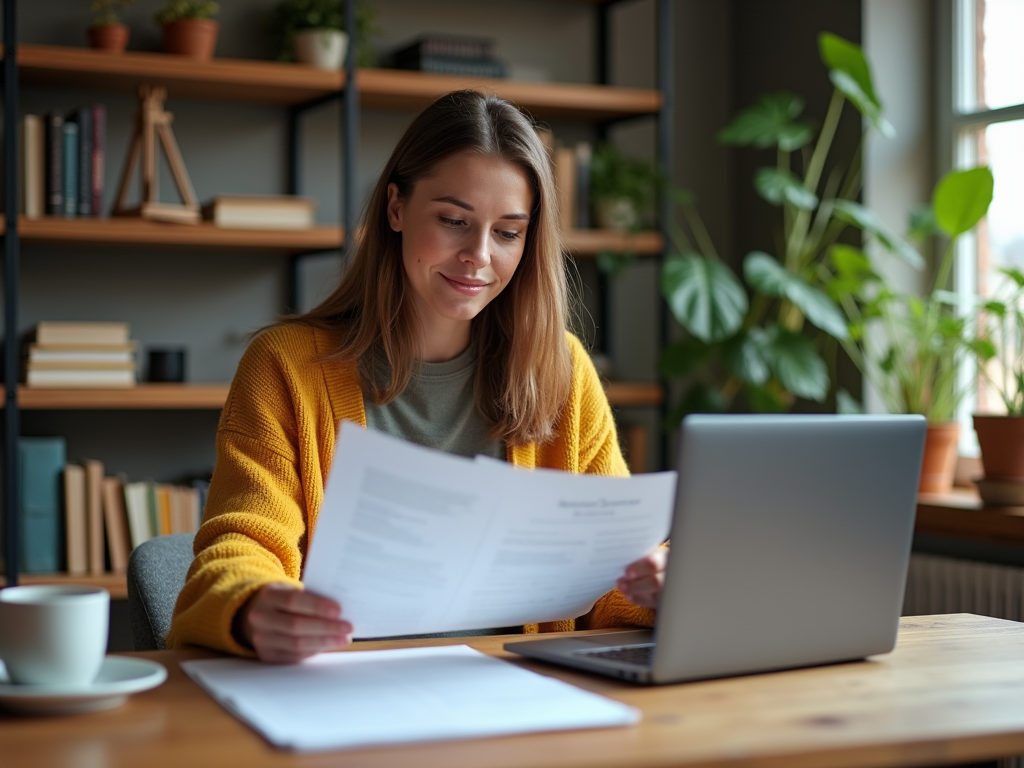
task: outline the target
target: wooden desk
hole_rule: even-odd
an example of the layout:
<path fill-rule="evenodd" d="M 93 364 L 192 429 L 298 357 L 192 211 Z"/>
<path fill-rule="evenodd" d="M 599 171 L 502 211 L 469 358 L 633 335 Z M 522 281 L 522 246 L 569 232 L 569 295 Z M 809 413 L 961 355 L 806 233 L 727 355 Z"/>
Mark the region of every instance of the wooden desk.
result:
<path fill-rule="evenodd" d="M 646 688 L 565 671 L 536 662 L 516 662 L 643 709 L 643 721 L 635 727 L 450 742 L 408 747 L 299 755 L 276 751 L 194 685 L 177 666 L 180 660 L 211 655 L 196 651 L 140 654 L 168 666 L 169 680 L 158 689 L 133 696 L 123 708 L 94 714 L 52 718 L 0 717 L 0 764 L 7 768 L 143 766 L 148 768 L 222 766 L 415 766 L 419 768 L 548 767 L 738 766 L 746 768 L 826 768 L 845 766 L 929 766 L 970 762 L 1024 752 L 1024 624 L 963 614 L 903 619 L 896 651 L 863 662 L 689 684 Z M 462 638 L 477 648 L 502 657 L 502 637 Z M 408 642 L 366 643 L 363 648 L 395 647 Z"/>

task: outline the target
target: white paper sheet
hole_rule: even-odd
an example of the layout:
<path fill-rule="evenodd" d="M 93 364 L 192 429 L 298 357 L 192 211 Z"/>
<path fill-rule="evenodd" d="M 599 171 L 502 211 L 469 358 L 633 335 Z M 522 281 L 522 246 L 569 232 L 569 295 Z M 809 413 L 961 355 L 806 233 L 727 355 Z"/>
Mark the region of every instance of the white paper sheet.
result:
<path fill-rule="evenodd" d="M 340 430 L 334 465 L 304 571 L 305 588 L 338 600 L 357 637 L 380 637 L 502 627 L 571 618 L 587 613 L 597 599 L 611 589 L 628 564 L 645 555 L 667 538 L 675 489 L 674 471 L 618 478 L 549 471 L 521 471 L 501 462 L 468 459 L 434 451 L 347 423 Z"/>
<path fill-rule="evenodd" d="M 295 666 L 272 666 L 241 659 L 212 659 L 181 662 L 182 669 L 225 707 L 276 746 L 305 752 L 453 739 L 476 738 L 528 732 L 621 726 L 637 723 L 641 714 L 634 708 L 535 673 L 460 645 L 439 647 L 321 654 Z"/>

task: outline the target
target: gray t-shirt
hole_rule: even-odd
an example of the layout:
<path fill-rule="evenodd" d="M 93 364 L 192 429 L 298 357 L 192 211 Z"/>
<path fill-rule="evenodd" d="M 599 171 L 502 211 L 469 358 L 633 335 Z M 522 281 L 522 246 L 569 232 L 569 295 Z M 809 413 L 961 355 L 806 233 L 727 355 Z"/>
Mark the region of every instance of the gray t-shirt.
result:
<path fill-rule="evenodd" d="M 483 455 L 504 460 L 506 456 L 505 442 L 488 437 L 488 428 L 474 404 L 473 388 L 477 364 L 477 351 L 472 344 L 467 350 L 452 360 L 440 363 L 424 363 L 416 367 L 405 391 L 393 401 L 384 405 L 378 405 L 367 399 L 365 407 L 368 428 L 378 430 L 427 447 L 466 457 Z M 380 383 L 388 379 L 388 363 L 382 355 L 377 357 L 376 375 Z"/>
<path fill-rule="evenodd" d="M 378 430 L 427 447 L 466 457 L 482 455 L 503 460 L 507 458 L 505 442 L 487 436 L 487 426 L 475 407 L 473 388 L 478 356 L 473 345 L 453 360 L 440 363 L 425 363 L 415 369 L 408 387 L 397 399 L 385 405 L 378 405 L 366 398 L 365 407 L 368 428 Z M 522 627 L 505 627 L 410 636 L 416 638 L 472 636 L 518 633 Z M 378 356 L 375 374 L 381 384 L 387 380 L 388 365 L 383 356 Z"/>

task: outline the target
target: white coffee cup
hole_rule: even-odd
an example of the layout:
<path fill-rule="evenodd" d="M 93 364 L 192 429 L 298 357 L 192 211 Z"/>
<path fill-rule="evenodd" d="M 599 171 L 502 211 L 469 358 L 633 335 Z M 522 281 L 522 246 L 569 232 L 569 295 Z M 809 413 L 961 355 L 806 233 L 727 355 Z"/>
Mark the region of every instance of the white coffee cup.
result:
<path fill-rule="evenodd" d="M 110 594 L 102 588 L 83 586 L 32 585 L 0 589 L 0 656 L 12 681 L 17 684 L 44 686 L 87 687 L 96 677 L 104 661 L 108 638 Z"/>

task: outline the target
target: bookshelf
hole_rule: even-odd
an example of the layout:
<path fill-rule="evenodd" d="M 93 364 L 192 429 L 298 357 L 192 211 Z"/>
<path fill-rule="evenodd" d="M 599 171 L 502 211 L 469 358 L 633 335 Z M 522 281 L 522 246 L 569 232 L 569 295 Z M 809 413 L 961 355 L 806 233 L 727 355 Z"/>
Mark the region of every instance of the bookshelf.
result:
<path fill-rule="evenodd" d="M 649 115 L 663 122 L 671 104 L 662 91 L 670 83 L 663 79 L 660 88 L 627 88 L 601 84 L 541 83 L 457 77 L 384 69 L 356 70 L 353 83 L 346 72 L 324 72 L 297 64 L 220 58 L 204 63 L 161 53 L 129 52 L 117 57 L 79 47 L 20 44 L 12 61 L 2 58 L 8 98 L 5 119 L 16 124 L 18 86 L 134 94 L 143 83 L 165 86 L 175 99 L 277 106 L 289 111 L 288 161 L 293 170 L 296 159 L 294 121 L 309 107 L 346 97 L 346 113 L 353 102 L 357 121 L 359 109 L 416 111 L 444 92 L 468 86 L 496 94 L 523 107 L 541 120 L 562 119 L 602 124 Z M 17 331 L 18 261 L 21 243 L 96 248 L 144 246 L 171 250 L 198 247 L 214 251 L 278 253 L 294 261 L 303 254 L 335 250 L 345 246 L 344 226 L 327 226 L 285 231 L 219 229 L 209 224 L 184 226 L 130 219 L 19 218 L 11 233 L 0 216 L 6 251 L 5 305 L 7 334 Z M 175 385 L 144 384 L 128 390 L 44 390 L 8 385 L 6 396 L 6 510 L 17 497 L 17 481 L 12 456 L 18 435 L 18 410 L 216 410 L 222 408 L 229 387 L 226 383 Z M 605 251 L 630 252 L 640 257 L 660 255 L 666 241 L 660 232 L 627 233 L 597 230 L 565 232 L 566 249 L 575 257 L 588 258 Z M 610 382 L 606 390 L 613 406 L 659 407 L 664 400 L 662 384 Z M 25 575 L 22 583 L 63 582 L 101 584 L 118 597 L 126 595 L 123 576 L 73 578 L 60 575 Z M 598 59 L 607 54 L 607 10 L 615 1 L 585 0 L 598 13 Z M 6 514 L 8 579 L 16 574 L 17 555 L 10 514 Z M 12 0 L 4 0 L 4 42 L 10 50 L 16 39 Z M 16 167 L 13 138 L 5 138 L 6 168 Z M 347 147 L 342 161 L 344 178 L 353 176 L 352 153 Z M 660 26 L 664 26 L 670 0 L 658 0 Z M 9 355 L 6 362 L 9 382 L 17 364 Z M 16 199 L 8 173 L 7 199 Z M 607 67 L 599 67 L 599 80 L 606 81 Z M 659 73 L 665 63 L 659 55 Z"/>

